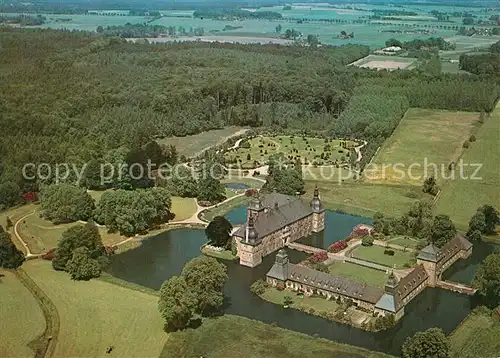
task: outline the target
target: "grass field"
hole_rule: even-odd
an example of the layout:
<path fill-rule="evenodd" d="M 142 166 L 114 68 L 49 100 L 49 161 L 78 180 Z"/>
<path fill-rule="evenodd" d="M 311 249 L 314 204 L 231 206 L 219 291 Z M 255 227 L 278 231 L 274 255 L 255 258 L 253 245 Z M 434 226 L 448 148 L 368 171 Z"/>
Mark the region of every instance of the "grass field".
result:
<path fill-rule="evenodd" d="M 294 163 L 296 159 L 299 159 L 305 164 L 316 162 L 320 165 L 331 165 L 337 162 L 343 162 L 348 161 L 349 150 L 340 147 L 341 140 L 331 140 L 327 143 L 321 138 L 308 137 L 274 136 L 272 137 L 261 136 L 249 139 L 250 148 L 239 147 L 225 153 L 225 158 L 230 163 L 236 161 L 239 166 L 244 169 L 252 168 L 265 165 L 270 155 L 281 153 L 286 157 L 287 162 Z M 354 142 L 347 141 L 347 145 L 354 145 Z M 327 144 L 329 148 L 326 148 Z"/>
<path fill-rule="evenodd" d="M 60 319 L 60 332 L 54 353 L 54 357 L 110 357 L 106 352 L 107 347 L 114 346 L 112 354 L 118 357 L 149 357 L 158 356 L 168 336 L 163 332 L 163 322 L 157 310 L 157 296 L 126 288 L 99 280 L 92 280 L 87 282 L 71 280 L 67 273 L 54 271 L 50 262 L 39 260 L 33 260 L 24 264 L 23 268 L 29 275 L 51 299 L 57 308 Z"/>
<path fill-rule="evenodd" d="M 346 168 L 341 167 L 337 168 L 334 166 L 327 166 L 315 167 L 310 165 L 308 166 L 303 166 L 302 171 L 304 180 L 322 181 L 329 182 L 335 184 L 340 184 L 346 182 L 351 182 L 356 179 L 355 177 L 355 173 Z"/>
<path fill-rule="evenodd" d="M 78 224 L 74 223 L 55 225 L 48 221 L 40 217 L 38 212 L 27 217 L 19 224 L 18 229 L 19 233 L 30 249 L 34 253 L 41 253 L 57 246 L 57 244 L 61 237 L 63 232 L 69 228 Z M 106 228 L 99 227 L 99 231 L 103 241 L 104 245 L 112 245 L 125 239 L 125 237 L 120 235 L 117 233 L 108 233 Z"/>
<path fill-rule="evenodd" d="M 176 146 L 179 155 L 184 155 L 187 157 L 195 156 L 207 148 L 223 143 L 230 137 L 246 131 L 240 127 L 228 127 L 223 129 L 209 131 L 194 135 L 183 137 L 171 137 L 158 140 L 158 143 L 163 144 Z"/>
<path fill-rule="evenodd" d="M 280 291 L 273 287 L 268 287 L 264 293 L 261 297 L 268 301 L 279 305 L 283 305 L 284 303 L 285 296 L 288 296 L 292 299 L 293 303 L 289 305 L 292 308 L 298 309 L 302 308 L 302 310 L 309 311 L 309 309 L 313 309 L 317 312 L 334 312 L 339 306 L 334 299 L 328 301 L 326 298 L 314 296 L 308 297 L 310 296 L 304 295 L 298 296 L 296 292 L 287 290 Z"/>
<path fill-rule="evenodd" d="M 1 299 L 0 310 L 0 357 L 33 357 L 34 351 L 29 347 L 29 343 L 37 339 L 43 332 L 45 328 L 45 320 L 42 311 L 37 302 L 30 292 L 12 272 L 0 269 L 0 295 Z"/>
<path fill-rule="evenodd" d="M 172 206 L 171 210 L 175 215 L 173 220 L 177 221 L 184 220 L 189 218 L 196 213 L 197 208 L 196 203 L 194 198 L 190 198 L 172 197 Z"/>
<path fill-rule="evenodd" d="M 478 163 L 482 164 L 480 171 L 476 175 L 482 179 L 472 180 L 460 179 L 457 172 L 457 178 L 454 180 L 449 180 L 442 187 L 442 191 L 436 205 L 436 212 L 449 215 L 455 224 L 459 229 L 466 230 L 470 219 L 478 207 L 488 203 L 500 209 L 500 178 L 499 174 L 500 162 L 500 101 L 491 117 L 486 119 L 485 123 L 479 128 L 476 134 L 477 140 L 471 144 L 469 148 L 464 150 L 462 157 L 464 163 Z M 471 177 L 476 168 L 472 167 L 464 167 L 464 173 L 466 177 Z"/>
<path fill-rule="evenodd" d="M 231 358 L 237 357 L 252 358 L 270 357 L 275 358 L 311 358 L 328 357 L 351 358 L 375 358 L 390 357 L 382 353 L 375 352 L 318 338 L 314 338 L 306 335 L 245 318 L 231 315 L 225 316 L 213 319 L 206 319 L 198 329 L 190 329 L 180 332 L 171 333 L 160 357 L 165 358 L 183 357 L 196 358 L 202 357 Z"/>
<path fill-rule="evenodd" d="M 385 272 L 366 267 L 351 263 L 335 261 L 334 263 L 329 265 L 328 267 L 330 274 L 335 275 L 340 275 L 345 276 L 357 281 L 363 282 L 371 286 L 383 288 L 387 280 L 388 275 Z"/>
<path fill-rule="evenodd" d="M 391 137 L 386 140 L 372 161 L 371 168 L 365 168 L 363 178 L 364 182 L 377 183 L 422 185 L 425 178 L 433 173 L 433 168 L 424 169 L 425 165 L 436 164 L 439 171 L 436 177 L 440 183 L 441 167 L 445 176 L 448 172 L 449 163 L 456 160 L 461 155 L 463 142 L 468 139 L 474 126 L 478 122 L 479 114 L 477 113 L 422 109 L 413 108 L 408 110 Z"/>
<path fill-rule="evenodd" d="M 399 245 L 404 247 L 405 246 L 409 248 L 416 248 L 419 242 L 419 240 L 408 237 L 400 236 L 399 237 L 395 237 L 388 240 L 389 244 Z"/>
<path fill-rule="evenodd" d="M 345 183 L 341 185 L 333 185 L 327 182 L 321 181 L 308 181 L 306 184 L 306 192 L 303 196 L 307 198 L 312 197 L 313 191 L 316 184 L 319 188 L 320 196 L 325 208 L 332 210 L 339 210 L 343 212 L 355 215 L 371 217 L 378 211 L 391 216 L 396 216 L 405 214 L 414 202 L 429 196 L 425 194 L 418 188 L 405 186 L 370 184 L 361 182 L 353 183 Z"/>
<path fill-rule="evenodd" d="M 399 268 L 404 268 L 406 264 L 410 264 L 410 260 L 414 259 L 414 255 L 410 252 L 405 252 L 397 250 L 393 250 L 394 252 L 394 256 L 391 256 L 384 254 L 385 248 L 380 246 L 362 246 L 360 245 L 352 251 L 351 257 L 359 259 L 364 260 L 375 263 L 385 266 L 398 269 Z"/>
<path fill-rule="evenodd" d="M 450 336 L 451 344 L 451 357 L 462 358 L 491 357 L 496 357 L 500 356 L 500 321 L 494 322 L 491 316 L 485 313 L 472 312 Z"/>

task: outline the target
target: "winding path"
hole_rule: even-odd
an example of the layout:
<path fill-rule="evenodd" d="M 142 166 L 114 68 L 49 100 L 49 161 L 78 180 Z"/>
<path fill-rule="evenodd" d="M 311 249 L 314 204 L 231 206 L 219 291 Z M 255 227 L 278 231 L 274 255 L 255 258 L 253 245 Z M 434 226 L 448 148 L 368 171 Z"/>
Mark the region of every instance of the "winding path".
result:
<path fill-rule="evenodd" d="M 34 211 L 22 217 L 18 220 L 16 222 L 14 226 L 14 233 L 19 242 L 22 244 L 26 252 L 26 255 L 25 255 L 27 259 L 31 258 L 38 257 L 41 255 L 39 254 L 34 254 L 30 251 L 29 247 L 25 241 L 24 241 L 19 233 L 18 229 L 19 223 L 26 219 L 28 217 L 35 214 L 37 210 L 34 210 Z"/>

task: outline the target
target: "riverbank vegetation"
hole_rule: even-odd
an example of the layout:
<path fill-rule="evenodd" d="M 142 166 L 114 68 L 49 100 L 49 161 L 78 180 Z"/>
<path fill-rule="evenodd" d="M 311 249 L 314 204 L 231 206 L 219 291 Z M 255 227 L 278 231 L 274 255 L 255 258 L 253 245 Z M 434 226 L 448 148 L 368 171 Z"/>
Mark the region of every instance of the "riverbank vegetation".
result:
<path fill-rule="evenodd" d="M 450 336 L 451 348 L 451 356 L 459 358 L 474 358 L 479 356 L 490 357 L 496 356 L 500 351 L 500 342 L 498 338 L 500 335 L 500 320 L 496 318 L 494 312 L 484 307 L 478 307 L 454 330 Z"/>
<path fill-rule="evenodd" d="M 315 338 L 299 333 L 239 316 L 227 315 L 218 318 L 205 320 L 201 326 L 196 329 L 188 329 L 184 331 L 171 333 L 168 341 L 165 345 L 160 357 L 165 358 L 181 356 L 198 357 L 203 355 L 218 357 L 227 357 L 242 356 L 250 358 L 270 357 L 281 358 L 314 358 L 320 355 L 359 358 L 363 357 L 374 358 L 391 357 L 385 354 L 326 340 L 319 338 Z"/>

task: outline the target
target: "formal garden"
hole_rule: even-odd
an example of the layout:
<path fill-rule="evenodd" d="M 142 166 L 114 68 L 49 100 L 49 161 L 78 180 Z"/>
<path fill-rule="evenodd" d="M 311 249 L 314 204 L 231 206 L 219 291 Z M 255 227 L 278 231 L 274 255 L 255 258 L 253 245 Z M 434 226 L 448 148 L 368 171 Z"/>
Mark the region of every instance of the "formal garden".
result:
<path fill-rule="evenodd" d="M 309 164 L 319 166 L 337 166 L 351 162 L 351 156 L 355 156 L 354 148 L 358 145 L 355 141 L 347 140 L 301 136 L 269 135 L 271 136 L 251 136 L 242 140 L 237 148 L 231 148 L 224 153 L 225 161 L 228 167 L 239 167 L 245 169 L 256 168 L 266 164 L 272 155 L 281 155 L 286 163 L 295 163 L 298 159 L 305 165 Z"/>
<path fill-rule="evenodd" d="M 360 245 L 351 252 L 351 257 L 373 263 L 397 269 L 408 268 L 412 267 L 412 266 L 415 261 L 415 257 L 414 252 L 395 249 L 390 247 L 376 246 L 377 245 L 369 246 Z"/>

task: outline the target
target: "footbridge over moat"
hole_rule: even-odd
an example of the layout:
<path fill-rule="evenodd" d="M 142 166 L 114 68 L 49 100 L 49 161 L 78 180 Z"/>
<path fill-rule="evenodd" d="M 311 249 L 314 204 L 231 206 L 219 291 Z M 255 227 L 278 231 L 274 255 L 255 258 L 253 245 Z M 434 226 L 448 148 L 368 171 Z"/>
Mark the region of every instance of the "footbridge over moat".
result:
<path fill-rule="evenodd" d="M 284 244 L 288 247 L 295 250 L 312 254 L 323 252 L 327 252 L 326 250 L 319 248 L 299 243 L 295 242 L 291 242 Z"/>
<path fill-rule="evenodd" d="M 449 290 L 463 294 L 472 295 L 476 293 L 477 289 L 474 288 L 468 285 L 450 281 L 438 281 L 436 286 L 443 289 Z"/>

